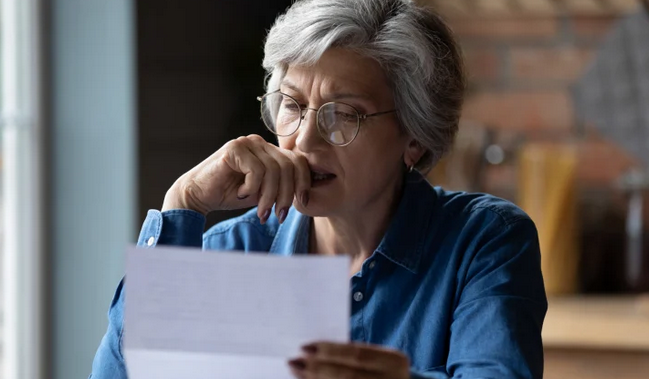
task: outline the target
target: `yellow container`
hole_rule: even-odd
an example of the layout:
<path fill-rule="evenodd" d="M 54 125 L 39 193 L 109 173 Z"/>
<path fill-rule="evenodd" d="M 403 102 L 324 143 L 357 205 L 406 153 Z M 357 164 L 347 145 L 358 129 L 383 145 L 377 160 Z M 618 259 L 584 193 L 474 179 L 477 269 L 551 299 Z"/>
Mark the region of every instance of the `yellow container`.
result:
<path fill-rule="evenodd" d="M 542 266 L 546 291 L 550 295 L 568 294 L 578 292 L 578 271 L 579 259 L 577 213 L 577 196 L 576 175 L 578 156 L 576 148 L 572 145 L 547 143 L 532 143 L 521 147 L 519 159 L 519 183 L 518 188 L 519 206 L 528 213 L 537 226 L 541 250 Z"/>

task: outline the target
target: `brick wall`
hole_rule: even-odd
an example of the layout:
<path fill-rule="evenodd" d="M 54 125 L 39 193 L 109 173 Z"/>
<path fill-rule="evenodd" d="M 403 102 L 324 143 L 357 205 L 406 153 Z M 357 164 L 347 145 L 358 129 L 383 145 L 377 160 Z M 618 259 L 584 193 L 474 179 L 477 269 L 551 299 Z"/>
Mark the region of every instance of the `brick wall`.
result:
<path fill-rule="evenodd" d="M 544 16 L 507 16 L 490 17 L 486 16 L 449 18 L 450 23 L 462 45 L 470 78 L 469 93 L 462 120 L 481 123 L 501 134 L 517 134 L 525 141 L 541 139 L 560 142 L 569 140 L 579 146 L 579 180 L 584 187 L 607 187 L 624 171 L 634 164 L 634 160 L 616 146 L 600 138 L 596 132 L 587 125 L 581 125 L 576 118 L 571 93 L 573 84 L 580 78 L 595 56 L 601 42 L 620 16 L 616 14 L 591 16 L 553 15 Z M 498 186 L 507 186 L 502 175 L 497 175 Z"/>

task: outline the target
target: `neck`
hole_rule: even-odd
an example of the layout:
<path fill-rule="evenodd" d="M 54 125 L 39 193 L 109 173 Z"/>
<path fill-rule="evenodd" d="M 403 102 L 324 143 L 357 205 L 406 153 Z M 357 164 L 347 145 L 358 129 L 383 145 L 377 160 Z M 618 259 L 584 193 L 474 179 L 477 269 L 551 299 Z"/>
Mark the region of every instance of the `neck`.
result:
<path fill-rule="evenodd" d="M 398 180 L 390 190 L 382 191 L 373 199 L 362 206 L 340 215 L 334 215 L 326 217 L 314 217 L 310 235 L 310 250 L 316 254 L 327 255 L 350 255 L 352 259 L 352 266 L 360 266 L 364 260 L 371 256 L 380 243 L 388 228 L 393 214 L 397 207 L 402 193 L 403 182 Z"/>

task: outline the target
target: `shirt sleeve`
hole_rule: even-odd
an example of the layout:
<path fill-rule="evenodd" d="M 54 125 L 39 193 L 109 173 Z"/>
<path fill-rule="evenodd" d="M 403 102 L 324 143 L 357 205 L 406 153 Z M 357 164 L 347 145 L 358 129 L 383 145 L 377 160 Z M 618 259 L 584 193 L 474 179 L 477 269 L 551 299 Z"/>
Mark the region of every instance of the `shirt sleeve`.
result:
<path fill-rule="evenodd" d="M 124 302 L 122 294 L 124 279 L 121 280 L 117 288 L 108 312 L 108 328 L 104 336 L 101 341 L 93 361 L 91 374 L 88 379 L 127 379 L 127 374 L 121 347 L 122 337 L 123 304 Z"/>
<path fill-rule="evenodd" d="M 174 210 L 162 212 L 150 209 L 144 222 L 138 239 L 137 246 L 143 248 L 152 248 L 158 245 L 170 245 L 190 247 L 202 247 L 202 237 L 205 225 L 205 218 L 202 214 L 189 210 Z M 89 378 L 94 379 L 128 379 L 122 351 L 123 313 L 124 301 L 123 288 L 125 283 L 123 278 L 117 288 L 108 312 L 108 328 L 100 343 L 93 362 L 92 371 Z"/>
<path fill-rule="evenodd" d="M 542 325 L 547 309 L 547 303 L 541 271 L 540 253 L 536 228 L 530 219 L 520 219 L 509 225 L 486 228 L 486 233 L 476 235 L 476 249 L 469 254 L 471 262 L 465 276 L 461 296 L 453 314 L 448 360 L 445 368 L 438 368 L 425 372 L 411 372 L 411 379 L 445 379 L 449 378 L 484 379 L 541 379 L 543 375 L 543 348 L 541 336 Z"/>
<path fill-rule="evenodd" d="M 162 212 L 155 210 L 150 210 L 140 232 L 137 245 L 140 247 L 154 247 L 158 245 L 168 245 L 190 247 L 201 247 L 206 220 L 205 216 L 197 212 L 189 210 L 173 210 Z"/>

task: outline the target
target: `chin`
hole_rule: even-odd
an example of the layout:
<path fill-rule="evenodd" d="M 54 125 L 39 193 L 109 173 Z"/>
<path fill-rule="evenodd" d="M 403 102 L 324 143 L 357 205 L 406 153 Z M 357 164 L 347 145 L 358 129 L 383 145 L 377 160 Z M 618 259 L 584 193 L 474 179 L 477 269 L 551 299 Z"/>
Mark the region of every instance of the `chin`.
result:
<path fill-rule="evenodd" d="M 303 204 L 296 199 L 294 200 L 293 205 L 296 210 L 305 215 L 311 217 L 326 217 L 331 215 L 333 210 L 337 208 L 333 202 L 323 201 L 326 199 L 322 199 L 317 197 L 309 200 L 308 206 L 305 207 Z"/>

